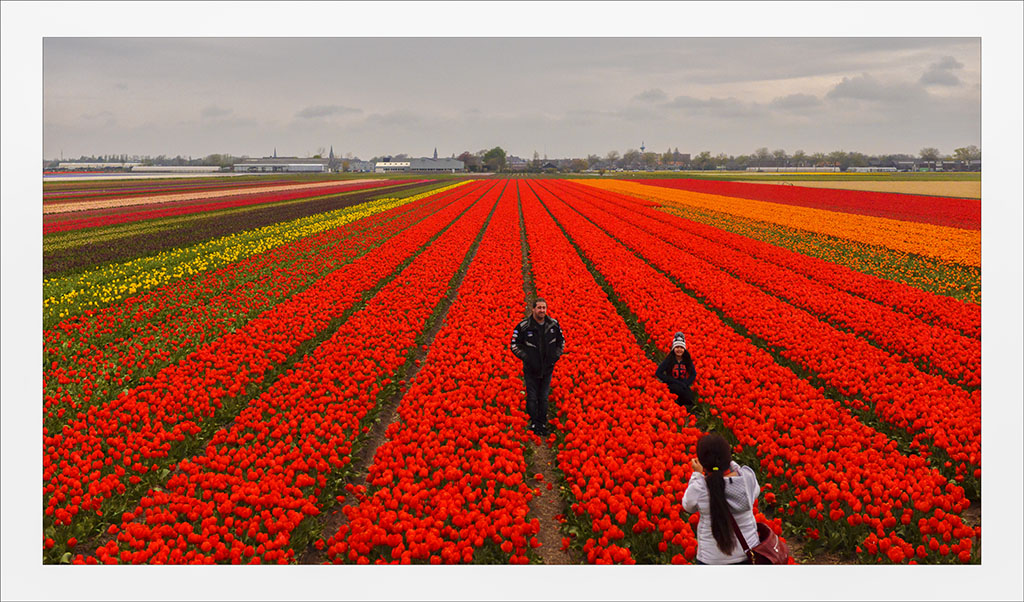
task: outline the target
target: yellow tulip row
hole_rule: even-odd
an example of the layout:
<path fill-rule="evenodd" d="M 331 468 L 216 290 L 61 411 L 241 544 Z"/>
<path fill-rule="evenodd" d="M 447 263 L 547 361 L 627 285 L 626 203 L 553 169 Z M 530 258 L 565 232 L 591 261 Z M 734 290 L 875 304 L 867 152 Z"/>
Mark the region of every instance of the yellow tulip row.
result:
<path fill-rule="evenodd" d="M 943 226 L 801 207 L 763 201 L 677 190 L 623 181 L 579 180 L 584 184 L 644 199 L 664 205 L 679 207 L 692 207 L 720 212 L 871 245 L 883 246 L 899 252 L 935 258 L 953 264 L 980 268 L 981 232 Z"/>
<path fill-rule="evenodd" d="M 354 221 L 452 189 L 465 183 L 460 182 L 452 185 L 405 198 L 382 198 L 358 205 L 259 228 L 226 236 L 195 245 L 169 250 L 156 255 L 105 266 L 73 276 L 44 280 L 43 285 L 44 328 L 58 320 L 95 308 L 101 308 L 119 300 L 180 278 L 217 268 L 287 243 L 345 225 Z"/>

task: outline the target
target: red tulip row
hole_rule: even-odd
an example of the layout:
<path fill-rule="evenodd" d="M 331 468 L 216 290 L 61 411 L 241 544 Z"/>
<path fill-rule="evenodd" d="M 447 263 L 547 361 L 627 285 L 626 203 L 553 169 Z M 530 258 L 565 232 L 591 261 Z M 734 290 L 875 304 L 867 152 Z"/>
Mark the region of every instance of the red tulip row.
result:
<path fill-rule="evenodd" d="M 691 562 L 696 553 L 696 539 L 680 501 L 691 471 L 689 463 L 699 436 L 693 417 L 674 403 L 665 386 L 654 378 L 654 367 L 638 346 L 630 330 L 532 191 L 522 193 L 522 208 L 537 295 L 545 299 L 566 334 L 566 349 L 553 374 L 550 398 L 559 415 L 553 422 L 559 432 L 558 466 L 565 475 L 574 519 L 591 533 L 581 548 L 589 563 Z"/>
<path fill-rule="evenodd" d="M 660 273 L 549 192 L 541 192 L 541 198 L 582 251 L 613 288 L 615 294 L 637 316 L 646 334 L 666 352 L 669 333 L 684 329 L 700 375 L 697 387 L 702 402 L 708 403 L 745 448 L 755 447 L 761 470 L 775 488 L 764 497 L 768 504 L 788 501 L 785 509 L 806 525 L 840 537 L 857 537 L 870 558 L 899 562 L 915 556 L 934 561 L 970 561 L 974 531 L 957 515 L 970 505 L 961 488 L 948 481 L 919 456 L 898 454 L 896 443 L 856 420 L 849 412 L 777 363 L 765 352 L 722 322 L 715 313 L 684 293 Z M 639 230 L 623 226 L 614 232 L 642 249 L 649 246 Z M 589 218 L 598 212 L 573 202 Z M 657 256 L 676 260 L 679 250 Z M 940 540 L 936 548 L 929 548 L 933 539 Z M 654 368 L 648 361 L 644 367 L 648 373 Z"/>
<path fill-rule="evenodd" d="M 143 379 L 143 384 L 100 406 L 91 406 L 66 423 L 59 433 L 44 433 L 43 484 L 46 503 L 44 525 L 71 526 L 77 514 L 101 512 L 104 501 L 134 485 L 154 484 L 158 471 L 177 460 L 207 422 L 227 403 L 240 403 L 305 342 L 319 336 L 380 281 L 384 280 L 479 198 L 477 194 L 449 206 L 409 229 L 404 236 L 393 238 L 368 254 L 338 270 L 247 323 L 243 328 L 199 348 L 180 362 L 159 372 L 155 378 Z"/>
<path fill-rule="evenodd" d="M 110 563 L 285 563 L 296 560 L 295 534 L 303 529 L 303 519 L 318 514 L 336 481 L 335 474 L 350 463 L 353 442 L 370 428 L 369 413 L 418 344 L 418 339 L 486 221 L 501 190 L 495 186 L 334 333 L 240 412 L 232 425 L 216 432 L 203 453 L 182 462 L 162 490 L 150 490 L 133 511 L 122 517 L 122 523 L 109 530 L 118 536 L 96 551 L 96 561 Z"/>
<path fill-rule="evenodd" d="M 521 362 L 503 348 L 510 329 L 523 315 L 523 274 L 516 183 L 508 183 L 454 301 L 424 363 L 400 401 L 398 420 L 387 429 L 387 441 L 378 449 L 368 475 L 369 490 L 356 489 L 358 502 L 343 509 L 348 521 L 325 542 L 328 558 L 335 563 L 454 563 L 479 561 L 528 563 L 527 550 L 539 545 L 535 537 L 540 523 L 528 517 L 528 503 L 534 494 L 525 479 L 527 464 L 524 452 L 526 418 L 523 409 Z"/>
<path fill-rule="evenodd" d="M 819 209 L 976 230 L 981 230 L 981 202 L 976 199 L 941 197 L 908 194 L 817 188 L 805 186 L 784 186 L 760 183 L 715 181 L 688 179 L 646 179 L 633 181 L 640 183 L 703 193 L 751 199 Z"/>
<path fill-rule="evenodd" d="M 605 200 L 599 191 L 590 192 L 554 186 L 563 194 L 589 202 L 619 219 L 639 228 L 743 281 L 810 313 L 820 319 L 873 342 L 899 359 L 921 366 L 923 370 L 938 373 L 964 387 L 979 387 L 981 382 L 981 355 L 980 340 L 967 338 L 945 328 L 930 325 L 907 315 L 847 293 L 708 238 L 699 237 L 686 220 L 680 219 L 674 224 L 667 224 Z"/>
<path fill-rule="evenodd" d="M 599 209 L 581 207 L 597 225 L 628 242 L 629 247 L 697 293 L 712 307 L 720 309 L 731 319 L 778 350 L 785 357 L 797 363 L 843 395 L 853 397 L 854 407 L 864 407 L 857 397 L 869 403 L 873 411 L 881 420 L 914 434 L 913 447 L 927 453 L 929 441 L 949 455 L 958 481 L 966 481 L 975 491 L 980 477 L 980 390 L 968 392 L 901 362 L 853 335 L 838 331 L 805 312 L 777 299 L 670 244 Z"/>
<path fill-rule="evenodd" d="M 602 200 L 615 203 L 629 210 L 631 214 L 642 215 L 704 238 L 733 248 L 821 283 L 888 307 L 929 324 L 955 331 L 969 338 L 980 339 L 981 329 L 981 316 L 980 305 L 926 292 L 912 286 L 863 273 L 836 264 L 743 236 L 664 212 L 650 209 L 650 201 L 605 191 L 601 196 Z M 569 182 L 565 185 L 576 191 L 591 192 L 592 188 Z"/>
<path fill-rule="evenodd" d="M 244 325 L 247 319 L 305 288 L 319 278 L 364 253 L 470 191 L 457 190 L 384 212 L 331 231 L 299 240 L 247 258 L 211 272 L 205 272 L 150 291 L 108 307 L 68 319 L 44 331 L 44 360 L 43 385 L 45 423 L 52 431 L 61 428 L 64 414 L 105 400 L 110 391 L 153 374 L 202 345 Z"/>

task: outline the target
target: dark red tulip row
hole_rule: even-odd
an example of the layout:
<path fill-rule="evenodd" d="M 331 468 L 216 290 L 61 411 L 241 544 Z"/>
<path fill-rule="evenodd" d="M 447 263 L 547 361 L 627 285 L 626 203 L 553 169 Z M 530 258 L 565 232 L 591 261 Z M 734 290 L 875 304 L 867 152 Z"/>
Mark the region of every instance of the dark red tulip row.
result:
<path fill-rule="evenodd" d="M 858 421 L 848 411 L 774 361 L 772 357 L 722 322 L 716 314 L 676 287 L 670 280 L 549 192 L 541 192 L 541 198 L 586 257 L 607 280 L 616 295 L 637 316 L 647 335 L 666 353 L 671 332 L 685 330 L 700 376 L 697 386 L 702 404 L 706 402 L 743 445 L 760 460 L 759 475 L 772 483 L 774 489 L 763 497 L 766 503 L 780 503 L 796 523 L 834 537 L 859 540 L 865 555 L 874 560 L 898 562 L 914 558 L 939 562 L 970 561 L 975 530 L 964 524 L 959 514 L 970 505 L 962 489 L 931 468 L 923 456 L 899 454 L 896 443 Z M 614 233 L 638 247 L 649 247 L 638 229 L 623 226 Z M 677 249 L 658 256 L 684 267 Z M 576 201 L 569 201 L 591 218 L 598 212 Z M 940 541 L 936 549 L 929 548 L 934 537 Z M 777 316 L 769 308 L 764 315 Z"/>
<path fill-rule="evenodd" d="M 865 215 L 974 230 L 981 230 L 981 202 L 977 199 L 959 198 L 835 189 L 815 188 L 807 186 L 785 186 L 772 184 L 685 179 L 647 179 L 634 181 L 642 184 L 659 186 L 702 193 L 751 199 L 846 213 Z"/>
<path fill-rule="evenodd" d="M 605 191 L 600 198 L 628 209 L 631 215 L 644 216 L 708 240 L 728 246 L 774 265 L 794 272 L 810 279 L 885 306 L 931 325 L 952 330 L 966 337 L 981 340 L 981 316 L 980 305 L 926 292 L 908 285 L 863 273 L 849 268 L 687 219 L 662 211 L 654 210 L 650 201 Z M 566 181 L 566 186 L 583 193 L 592 192 L 593 188 Z"/>
<path fill-rule="evenodd" d="M 979 387 L 981 382 L 981 340 L 968 338 L 948 329 L 931 325 L 907 315 L 847 293 L 713 240 L 696 235 L 685 219 L 676 224 L 667 224 L 604 200 L 600 193 L 557 187 L 564 194 L 588 202 L 616 217 L 726 272 L 827 322 L 872 342 L 892 354 L 897 359 L 915 364 L 927 372 L 942 376 L 964 387 Z"/>
<path fill-rule="evenodd" d="M 765 341 L 785 357 L 797 363 L 843 395 L 853 398 L 854 405 L 864 405 L 858 399 L 866 401 L 879 418 L 914 435 L 913 447 L 926 454 L 931 443 L 948 454 L 959 481 L 966 481 L 976 490 L 980 472 L 980 390 L 968 392 L 900 361 L 853 335 L 838 331 L 814 317 L 731 276 L 714 266 L 599 209 L 591 207 L 585 213 L 607 232 L 613 232 L 633 250 L 701 296 L 711 307 L 718 308 L 738 324 Z"/>
<path fill-rule="evenodd" d="M 357 502 L 343 508 L 348 522 L 324 542 L 329 559 L 336 563 L 469 563 L 474 561 L 528 563 L 528 549 L 537 546 L 538 519 L 530 519 L 528 503 L 534 493 L 526 480 L 527 464 L 524 451 L 526 418 L 523 408 L 521 362 L 506 350 L 509 331 L 523 317 L 524 299 L 517 184 L 509 181 L 454 300 L 422 366 L 400 401 L 397 421 L 387 429 L 387 440 L 377 451 L 367 477 L 369 489 L 356 489 Z"/>
<path fill-rule="evenodd" d="M 167 217 L 178 216 L 259 204 L 266 204 L 306 198 L 310 198 L 393 185 L 391 181 L 357 184 L 342 184 L 318 188 L 258 193 L 252 194 L 232 193 L 224 198 L 195 200 L 185 200 L 162 203 L 155 207 L 151 204 L 144 205 L 124 206 L 44 215 L 43 235 L 54 233 L 94 227 L 114 225 Z"/>
<path fill-rule="evenodd" d="M 636 339 L 559 228 L 538 201 L 533 189 L 522 194 L 522 208 L 537 294 L 547 300 L 552 315 L 558 319 L 566 337 L 566 348 L 552 378 L 551 399 L 557 410 L 558 464 L 566 479 L 571 510 L 576 520 L 590 529 L 581 548 L 589 563 L 690 562 L 697 554 L 692 523 L 680 504 L 691 470 L 689 463 L 701 432 L 695 428 L 693 417 L 677 405 L 663 384 L 654 378 L 654 367 L 637 344 Z"/>
<path fill-rule="evenodd" d="M 133 511 L 122 517 L 121 524 L 110 529 L 117 537 L 96 551 L 95 563 L 286 563 L 297 560 L 293 535 L 303 528 L 303 519 L 319 513 L 338 472 L 351 462 L 352 443 L 370 428 L 369 412 L 417 345 L 422 332 L 492 210 L 502 185 L 488 184 L 488 192 L 468 210 L 409 265 L 350 318 L 326 341 L 317 347 L 237 415 L 232 425 L 216 432 L 203 453 L 177 464 L 177 471 L 160 490 L 150 490 Z"/>
<path fill-rule="evenodd" d="M 456 190 L 377 214 L 337 229 L 295 241 L 209 272 L 205 272 L 144 293 L 108 307 L 68 319 L 44 331 L 44 422 L 53 430 L 59 429 L 66 412 L 86 407 L 139 378 L 149 376 L 202 345 L 246 324 L 247 318 L 260 313 L 413 224 L 463 195 Z"/>
<path fill-rule="evenodd" d="M 329 274 L 312 286 L 256 317 L 239 329 L 205 345 L 110 402 L 78 413 L 56 433 L 44 433 L 43 483 L 45 504 L 44 527 L 51 525 L 72 529 L 80 512 L 86 520 L 94 512 L 102 512 L 104 501 L 125 492 L 128 487 L 152 485 L 159 481 L 159 470 L 178 460 L 186 441 L 192 441 L 211 417 L 229 400 L 242 400 L 304 343 L 319 335 L 378 282 L 386 279 L 405 261 L 478 199 L 481 192 L 460 200 L 410 228 L 403 236 L 393 238 L 359 259 Z M 481 183 L 473 188 L 488 188 L 492 183 Z"/>

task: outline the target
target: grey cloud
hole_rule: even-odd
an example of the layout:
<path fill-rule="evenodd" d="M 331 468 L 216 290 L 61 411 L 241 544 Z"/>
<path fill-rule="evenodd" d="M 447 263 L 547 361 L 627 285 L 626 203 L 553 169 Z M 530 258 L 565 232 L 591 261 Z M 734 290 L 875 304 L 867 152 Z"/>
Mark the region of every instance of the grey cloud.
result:
<path fill-rule="evenodd" d="M 825 94 L 827 99 L 843 99 L 877 101 L 910 101 L 923 99 L 925 92 L 918 86 L 902 83 L 881 82 L 869 74 L 865 73 L 851 78 L 845 77 Z"/>
<path fill-rule="evenodd" d="M 788 109 L 801 109 L 819 106 L 823 104 L 822 100 L 816 96 L 808 94 L 798 93 L 775 98 L 769 103 L 773 108 Z"/>
<path fill-rule="evenodd" d="M 961 79 L 951 71 L 955 70 L 962 69 L 964 65 L 951 56 L 946 56 L 941 58 L 938 62 L 931 64 L 926 72 L 920 78 L 921 83 L 927 85 L 955 86 L 960 85 Z"/>
<path fill-rule="evenodd" d="M 711 97 L 707 98 L 701 98 L 685 95 L 681 95 L 662 105 L 666 108 L 675 109 L 684 109 L 704 114 L 711 117 L 728 118 L 747 117 L 763 113 L 763 106 L 756 103 L 742 101 L 734 97 L 722 98 Z"/>
<path fill-rule="evenodd" d="M 356 113 L 360 113 L 361 109 L 342 106 L 340 105 L 317 105 L 307 107 L 296 113 L 297 118 L 310 119 L 326 117 L 333 115 L 339 115 Z"/>
<path fill-rule="evenodd" d="M 98 111 L 100 112 L 82 114 L 81 118 L 85 120 L 94 120 L 106 118 L 107 119 L 111 119 L 114 117 L 112 112 L 108 111 Z"/>
<path fill-rule="evenodd" d="M 226 116 L 231 114 L 234 110 L 211 105 L 205 108 L 201 112 L 201 116 L 205 119 L 213 119 Z"/>
<path fill-rule="evenodd" d="M 372 114 L 367 117 L 367 122 L 377 125 L 382 126 L 412 127 L 424 125 L 424 121 L 422 117 L 409 111 L 403 110 L 399 110 L 386 113 L 376 113 Z"/>
<path fill-rule="evenodd" d="M 644 102 L 659 102 L 667 99 L 667 94 L 662 90 L 658 88 L 654 88 L 652 89 L 648 89 L 633 97 L 633 100 L 636 100 Z"/>

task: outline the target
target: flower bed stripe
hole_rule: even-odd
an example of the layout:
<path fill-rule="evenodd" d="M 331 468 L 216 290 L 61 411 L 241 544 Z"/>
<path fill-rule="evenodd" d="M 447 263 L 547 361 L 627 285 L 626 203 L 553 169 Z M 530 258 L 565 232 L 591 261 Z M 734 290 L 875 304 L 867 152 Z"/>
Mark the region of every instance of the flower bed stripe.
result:
<path fill-rule="evenodd" d="M 91 529 L 90 514 L 103 509 L 105 500 L 124 494 L 128 486 L 145 487 L 161 482 L 160 472 L 188 453 L 188 447 L 221 408 L 243 405 L 251 391 L 307 341 L 329 334 L 366 292 L 385 280 L 478 199 L 476 193 L 431 216 L 361 258 L 331 273 L 311 287 L 269 310 L 240 329 L 203 346 L 134 389 L 99 407 L 93 406 L 66 423 L 60 433 L 44 433 L 44 496 L 47 501 L 43 525 L 59 527 L 58 534 Z"/>
<path fill-rule="evenodd" d="M 666 353 L 669 333 L 679 329 L 681 316 L 700 371 L 699 394 L 739 440 L 743 449 L 755 448 L 751 455 L 760 460 L 761 475 L 773 483 L 772 495 L 765 494 L 765 502 L 784 501 L 786 509 L 800 525 L 823 531 L 826 538 L 857 542 L 865 560 L 900 562 L 913 558 L 935 562 L 970 561 L 974 531 L 957 515 L 970 505 L 961 488 L 949 482 L 918 455 L 904 456 L 896 451 L 896 443 L 859 422 L 850 413 L 786 369 L 723 322 L 713 312 L 675 286 L 667 278 L 552 195 L 541 195 L 548 207 L 621 298 L 639 318 L 649 336 Z M 646 249 L 663 243 L 640 238 L 638 229 L 623 227 L 615 231 L 650 257 L 654 254 Z M 658 254 L 658 260 L 678 266 L 678 249 Z M 573 201 L 588 217 L 596 212 Z M 687 272 L 686 278 L 699 279 L 701 274 Z"/>
<path fill-rule="evenodd" d="M 72 319 L 44 331 L 44 369 L 43 376 L 44 424 L 50 432 L 59 431 L 65 411 L 79 409 L 108 399 L 111 390 L 136 386 L 140 378 L 151 376 L 202 345 L 243 326 L 247 320 L 312 284 L 318 279 L 359 256 L 456 199 L 455 191 L 385 211 L 338 229 L 290 243 L 211 272 L 150 291 L 127 303 L 118 303 L 93 314 Z"/>
<path fill-rule="evenodd" d="M 584 531 L 577 543 L 589 563 L 684 562 L 694 559 L 697 541 L 681 507 L 681 497 L 691 471 L 689 463 L 699 433 L 691 416 L 674 404 L 666 388 L 653 377 L 654 369 L 626 325 L 559 228 L 537 199 L 534 182 L 522 195 L 522 208 L 537 294 L 547 300 L 566 337 L 566 348 L 552 378 L 551 401 L 557 409 L 558 465 L 566 478 L 571 509 Z"/>
<path fill-rule="evenodd" d="M 146 185 L 139 185 L 138 182 L 110 180 L 104 181 L 44 182 L 43 199 L 44 204 L 55 204 L 101 197 L 170 194 L 197 191 L 228 190 L 242 190 L 255 187 L 268 187 L 292 184 L 296 182 L 287 180 L 271 181 L 264 180 L 256 181 L 249 180 L 238 182 L 232 177 L 229 181 L 207 178 L 189 180 L 185 182 L 171 181 L 149 180 Z"/>
<path fill-rule="evenodd" d="M 646 204 L 640 205 L 631 197 L 606 191 L 600 198 L 629 210 L 627 214 L 637 214 L 687 231 L 692 234 L 727 246 L 811 279 L 893 309 L 932 325 L 956 331 L 960 334 L 975 339 L 980 339 L 981 325 L 980 306 L 925 292 L 911 286 L 872 276 L 826 261 L 760 241 L 745 235 L 735 234 L 720 228 L 676 214 L 658 210 L 649 210 Z M 589 194 L 589 188 L 570 185 L 575 191 L 585 191 Z"/>
<path fill-rule="evenodd" d="M 981 230 L 981 202 L 975 199 L 836 189 L 814 188 L 799 185 L 787 186 L 760 183 L 717 181 L 689 179 L 647 179 L 630 181 L 679 190 L 740 198 L 847 213 L 923 223 L 972 230 Z"/>
<path fill-rule="evenodd" d="M 952 263 L 980 268 L 981 237 L 979 231 L 902 221 L 877 217 L 861 216 L 753 200 L 669 189 L 627 182 L 611 181 L 581 180 L 586 185 L 641 197 L 645 199 L 678 207 L 696 207 L 700 209 L 722 211 L 733 215 L 755 219 L 868 244 L 885 246 L 901 252 L 937 258 Z"/>
<path fill-rule="evenodd" d="M 934 258 L 903 253 L 881 246 L 860 243 L 752 219 L 736 217 L 722 212 L 701 210 L 691 207 L 682 208 L 665 206 L 663 212 L 707 225 L 711 227 L 793 251 L 802 255 L 818 259 L 887 281 L 894 285 L 906 285 L 926 292 L 949 297 L 953 300 L 974 305 L 980 305 L 980 269 L 948 263 Z M 974 308 L 965 312 L 969 316 L 980 315 L 980 309 Z M 978 327 L 980 333 L 980 317 Z"/>
<path fill-rule="evenodd" d="M 486 222 L 502 186 L 487 181 L 479 187 L 489 192 L 472 196 L 475 203 L 409 265 L 327 339 L 239 414 L 231 426 L 217 431 L 203 453 L 180 463 L 165 487 L 150 490 L 134 511 L 123 517 L 116 538 L 98 550 L 94 561 L 142 563 L 226 563 L 291 562 L 302 548 L 294 538 L 305 518 L 319 514 L 335 473 L 348 465 L 354 440 L 369 429 L 367 417 L 399 367 L 403 365 L 428 327 L 428 321 Z"/>
<path fill-rule="evenodd" d="M 298 194 L 302 196 L 313 196 L 314 191 L 320 195 L 337 193 L 346 190 L 357 190 L 361 187 L 387 185 L 378 181 L 370 182 L 351 181 L 347 182 L 327 181 L 320 182 L 296 183 L 266 187 L 247 187 L 236 190 L 208 190 L 151 196 L 134 195 L 126 197 L 79 201 L 44 205 L 44 225 L 51 220 L 55 222 L 75 221 L 107 215 L 129 215 L 138 211 L 149 211 L 144 206 L 158 205 L 160 209 L 170 209 L 199 204 L 229 202 L 248 199 L 253 200 Z"/>
<path fill-rule="evenodd" d="M 718 231 L 678 218 L 670 224 L 653 216 L 658 215 L 671 219 L 660 212 L 635 208 L 625 208 L 611 200 L 591 194 L 588 189 L 581 187 L 566 188 L 557 186 L 563 194 L 570 194 L 601 209 L 722 270 L 740 280 L 758 287 L 764 291 L 810 313 L 817 318 L 860 337 L 870 340 L 900 360 L 911 362 L 924 372 L 939 374 L 964 387 L 977 388 L 981 383 L 981 340 L 968 338 L 946 328 L 932 326 L 908 315 L 852 295 L 794 272 L 780 265 L 759 259 L 745 252 L 718 242 Z"/>
<path fill-rule="evenodd" d="M 123 225 L 44 237 L 43 254 L 43 278 L 66 277 L 84 270 L 95 269 L 105 264 L 155 254 L 179 247 L 186 247 L 227 235 L 365 203 L 375 198 L 411 196 L 424 191 L 420 186 L 411 185 L 363 191 L 334 196 L 309 198 L 266 205 L 252 206 L 179 217 L 161 219 L 129 226 Z"/>
<path fill-rule="evenodd" d="M 43 280 L 43 324 L 45 328 L 59 320 L 91 309 L 103 307 L 119 300 L 184 277 L 220 267 L 295 240 L 337 228 L 345 224 L 400 204 L 413 202 L 424 196 L 441 193 L 464 184 L 460 182 L 448 187 L 403 199 L 381 199 L 357 206 L 271 225 L 219 238 L 188 247 L 169 250 L 158 254 L 100 268 L 69 277 Z"/>
<path fill-rule="evenodd" d="M 370 488 L 354 488 L 356 503 L 343 509 L 349 522 L 325 542 L 329 559 L 336 563 L 456 563 L 477 561 L 527 563 L 527 551 L 537 543 L 538 521 L 528 517 L 528 503 L 533 494 L 525 479 L 527 464 L 524 451 L 526 418 L 522 408 L 521 363 L 510 353 L 504 353 L 498 342 L 506 341 L 509 327 L 522 317 L 523 279 L 516 183 L 508 183 L 442 327 L 435 338 L 424 363 L 400 401 L 397 421 L 387 429 L 388 441 L 378 448 L 367 478 Z"/>
<path fill-rule="evenodd" d="M 980 390 L 968 392 L 901 362 L 853 335 L 838 331 L 805 312 L 766 294 L 683 250 L 596 208 L 588 207 L 583 210 L 596 225 L 628 242 L 627 246 L 701 296 L 706 304 L 721 311 L 732 320 L 776 349 L 781 354 L 838 391 L 856 409 L 867 407 L 883 421 L 904 430 L 913 436 L 912 447 L 928 455 L 932 445 L 948 454 L 952 461 L 957 481 L 966 481 L 972 491 L 979 491 L 977 481 L 980 477 Z"/>

